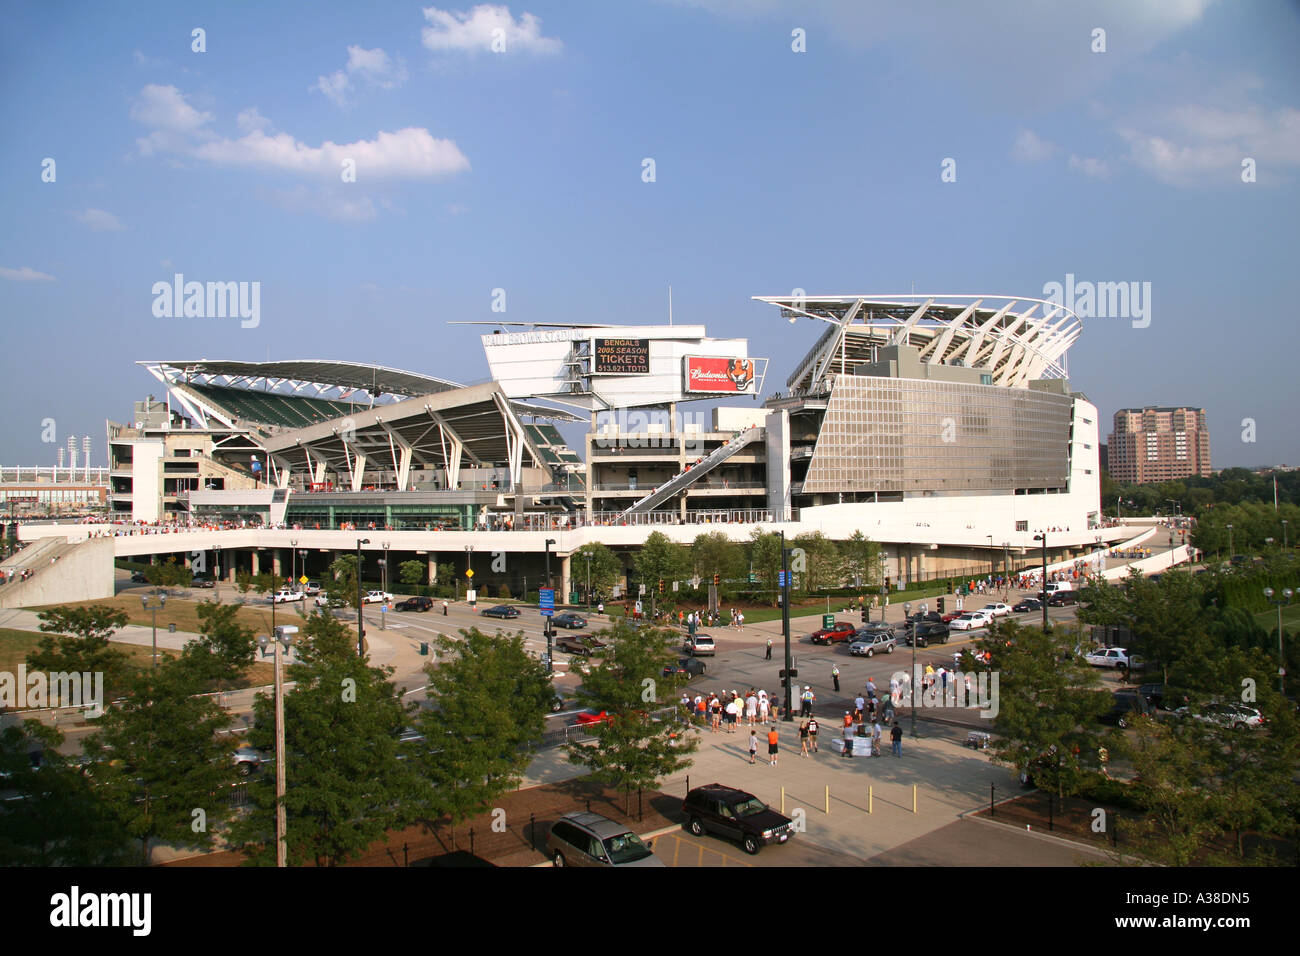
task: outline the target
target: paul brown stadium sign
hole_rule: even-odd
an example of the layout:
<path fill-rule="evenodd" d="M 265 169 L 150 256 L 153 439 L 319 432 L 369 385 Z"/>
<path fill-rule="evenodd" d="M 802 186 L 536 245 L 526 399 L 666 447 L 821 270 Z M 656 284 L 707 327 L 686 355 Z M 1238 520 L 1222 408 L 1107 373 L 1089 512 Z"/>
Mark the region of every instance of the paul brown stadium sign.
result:
<path fill-rule="evenodd" d="M 644 339 L 594 339 L 592 374 L 649 374 L 649 339 Z"/>

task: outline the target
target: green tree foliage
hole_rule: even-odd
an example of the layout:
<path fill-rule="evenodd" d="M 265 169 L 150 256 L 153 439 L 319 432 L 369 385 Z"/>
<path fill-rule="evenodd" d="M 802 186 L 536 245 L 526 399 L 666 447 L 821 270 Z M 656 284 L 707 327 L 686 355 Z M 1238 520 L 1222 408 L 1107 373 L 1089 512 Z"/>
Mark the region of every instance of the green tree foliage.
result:
<path fill-rule="evenodd" d="M 65 738 L 56 730 L 29 719 L 21 727 L 11 726 L 0 732 L 0 789 L 7 798 L 0 800 L 0 866 L 126 866 L 136 858 L 127 835 L 104 802 L 95 794 L 90 778 L 82 773 L 74 758 L 66 757 L 57 750 Z M 40 752 L 40 767 L 34 766 L 28 754 Z"/>
<path fill-rule="evenodd" d="M 646 585 L 647 591 L 655 594 L 655 608 L 664 611 L 671 610 L 677 604 L 677 594 L 672 587 L 672 582 L 685 576 L 689 564 L 688 555 L 683 547 L 673 542 L 661 532 L 656 531 L 649 535 L 635 559 L 635 567 L 639 581 Z M 663 593 L 658 592 L 658 581 L 664 581 Z"/>
<path fill-rule="evenodd" d="M 590 569 L 590 585 L 592 593 L 598 595 L 607 595 L 611 593 L 613 586 L 621 581 L 624 575 L 624 567 L 617 555 L 602 543 L 592 542 L 579 547 L 574 553 L 570 565 L 572 580 L 576 586 L 586 588 L 588 580 L 588 564 L 586 555 L 591 554 Z"/>
<path fill-rule="evenodd" d="M 763 532 L 757 526 L 751 533 L 749 556 L 752 568 L 761 586 L 770 596 L 770 602 L 774 607 L 777 603 L 779 573 L 782 567 L 782 536 L 776 532 Z"/>
<path fill-rule="evenodd" d="M 224 689 L 224 685 L 238 679 L 253 661 L 257 643 L 253 629 L 240 623 L 237 618 L 239 608 L 235 605 L 221 605 L 205 601 L 198 605 L 197 612 L 202 630 L 199 638 L 186 644 L 181 659 L 192 667 L 200 680 L 215 681 L 218 690 Z"/>
<path fill-rule="evenodd" d="M 105 605 L 59 607 L 37 613 L 40 630 L 48 634 L 27 657 L 27 665 L 30 671 L 82 673 L 103 673 L 105 686 L 115 692 L 129 669 L 128 656 L 122 651 L 111 646 L 109 638 L 129 622 L 127 612 Z"/>
<path fill-rule="evenodd" d="M 398 570 L 401 582 L 409 586 L 424 585 L 427 572 L 427 563 L 416 560 L 409 560 L 400 563 Z"/>
<path fill-rule="evenodd" d="M 800 534 L 794 538 L 791 546 L 794 550 L 791 566 L 803 593 L 807 595 L 839 584 L 839 570 L 840 558 L 837 545 L 818 531 Z"/>
<path fill-rule="evenodd" d="M 152 846 L 157 842 L 201 849 L 211 846 L 213 832 L 228 815 L 227 788 L 234 782 L 233 741 L 216 733 L 228 723 L 230 717 L 209 696 L 200 696 L 198 679 L 191 668 L 178 661 L 166 661 L 157 668 L 138 671 L 128 680 L 126 698 L 115 702 L 95 723 L 98 729 L 84 743 L 85 754 L 92 760 L 95 789 L 131 838 L 140 841 L 141 861 L 148 863 Z"/>
<path fill-rule="evenodd" d="M 664 665 L 676 659 L 679 636 L 666 629 L 647 627 L 635 628 L 621 622 L 601 635 L 610 644 L 578 688 L 578 697 L 583 705 L 610 715 L 610 721 L 592 725 L 594 744 L 570 743 L 567 747 L 569 761 L 587 768 L 596 780 L 628 791 L 654 787 L 664 777 L 691 766 L 690 755 L 698 748 L 698 739 L 684 721 L 687 715 L 674 700 L 660 700 L 660 686 L 671 697 L 671 689 L 661 676 Z"/>
<path fill-rule="evenodd" d="M 1019 627 L 1013 622 L 1003 622 L 977 641 L 977 647 L 992 654 L 991 668 L 999 675 L 998 712 L 994 720 L 994 758 L 1018 771 L 1029 771 L 1040 788 L 1051 790 L 1062 798 L 1078 791 L 1099 766 L 1097 737 L 1093 723 L 1111 706 L 1110 695 L 1098 692 L 1099 678 L 1074 651 L 1076 637 L 1060 627 L 1045 633 L 1038 627 Z"/>
<path fill-rule="evenodd" d="M 175 556 L 171 556 L 164 563 L 147 566 L 144 571 L 145 578 L 152 585 L 166 589 L 178 587 L 188 587 L 192 581 L 192 571 L 182 564 L 178 563 Z"/>
<path fill-rule="evenodd" d="M 728 581 L 745 580 L 747 566 L 743 546 L 729 539 L 724 532 L 711 532 L 698 535 L 691 544 L 691 558 L 693 573 L 707 585 L 712 583 L 714 573 L 719 575 L 724 589 Z"/>
<path fill-rule="evenodd" d="M 852 536 L 839 544 L 839 550 L 841 562 L 840 573 L 848 585 L 865 589 L 874 588 L 880 584 L 880 545 L 866 537 L 860 530 L 856 530 Z"/>
<path fill-rule="evenodd" d="M 485 635 L 476 628 L 461 632 L 461 640 L 442 636 L 437 639 L 437 660 L 426 665 L 431 708 L 422 712 L 415 722 L 425 741 L 416 744 L 416 765 L 428 784 L 424 800 L 430 816 L 449 814 L 454 824 L 482 810 L 500 794 L 516 788 L 544 733 L 545 721 L 554 692 L 544 665 L 525 650 L 523 635 Z"/>
<path fill-rule="evenodd" d="M 322 588 L 330 599 L 344 602 L 347 606 L 355 609 L 358 605 L 358 595 L 357 560 L 355 554 L 342 554 L 331 563 Z"/>
<path fill-rule="evenodd" d="M 356 654 L 354 633 L 329 616 L 318 613 L 310 617 L 297 636 L 297 661 L 287 668 L 287 679 L 296 683 L 285 699 L 287 853 L 291 864 L 339 865 L 360 855 L 366 847 L 406 820 L 405 806 L 413 806 L 421 798 L 418 778 L 410 761 L 399 760 L 398 735 L 411 714 L 390 679 L 393 669 L 370 667 Z M 251 864 L 270 865 L 275 859 L 275 792 L 273 772 L 266 772 L 249 786 L 253 810 L 232 827 L 232 841 L 249 852 Z M 255 724 L 248 737 L 251 745 L 269 752 L 274 748 L 274 701 L 270 695 L 259 694 L 255 704 Z"/>

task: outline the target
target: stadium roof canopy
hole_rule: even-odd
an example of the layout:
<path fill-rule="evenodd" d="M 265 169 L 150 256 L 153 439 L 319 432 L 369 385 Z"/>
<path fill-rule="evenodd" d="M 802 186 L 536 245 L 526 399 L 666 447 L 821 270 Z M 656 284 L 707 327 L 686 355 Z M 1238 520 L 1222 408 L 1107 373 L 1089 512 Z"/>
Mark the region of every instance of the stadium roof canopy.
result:
<path fill-rule="evenodd" d="M 1035 379 L 1067 377 L 1066 352 L 1082 331 L 1082 322 L 1072 310 L 1047 300 L 990 295 L 910 294 L 893 296 L 838 295 L 834 296 L 754 297 L 758 301 L 778 306 L 783 317 L 794 323 L 802 317 L 829 324 L 811 351 L 797 364 L 787 383 L 792 393 L 824 391 L 828 386 L 828 376 L 853 365 L 872 361 L 874 349 L 902 344 L 919 349 L 921 361 L 931 365 L 956 365 L 988 371 L 994 385 L 1023 388 Z"/>

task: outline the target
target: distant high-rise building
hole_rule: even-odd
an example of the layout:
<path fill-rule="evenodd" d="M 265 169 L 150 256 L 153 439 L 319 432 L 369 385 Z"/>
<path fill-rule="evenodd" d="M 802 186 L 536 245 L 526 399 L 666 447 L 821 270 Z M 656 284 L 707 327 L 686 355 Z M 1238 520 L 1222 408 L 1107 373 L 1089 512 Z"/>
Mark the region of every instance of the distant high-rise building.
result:
<path fill-rule="evenodd" d="M 1144 483 L 1168 481 L 1193 476 L 1209 477 L 1211 470 L 1209 434 L 1204 411 L 1198 407 L 1153 407 L 1122 409 L 1115 413 L 1113 430 L 1107 445 L 1109 472 L 1113 480 L 1120 483 Z"/>

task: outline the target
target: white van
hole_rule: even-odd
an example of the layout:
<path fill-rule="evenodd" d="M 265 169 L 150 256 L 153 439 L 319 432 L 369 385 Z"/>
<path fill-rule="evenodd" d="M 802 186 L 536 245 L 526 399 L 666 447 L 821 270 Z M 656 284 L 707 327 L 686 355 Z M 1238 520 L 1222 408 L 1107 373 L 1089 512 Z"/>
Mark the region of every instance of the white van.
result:
<path fill-rule="evenodd" d="M 1046 585 L 1045 593 L 1049 597 L 1055 593 L 1073 591 L 1073 587 L 1072 582 L 1066 581 L 1050 582 Z"/>

